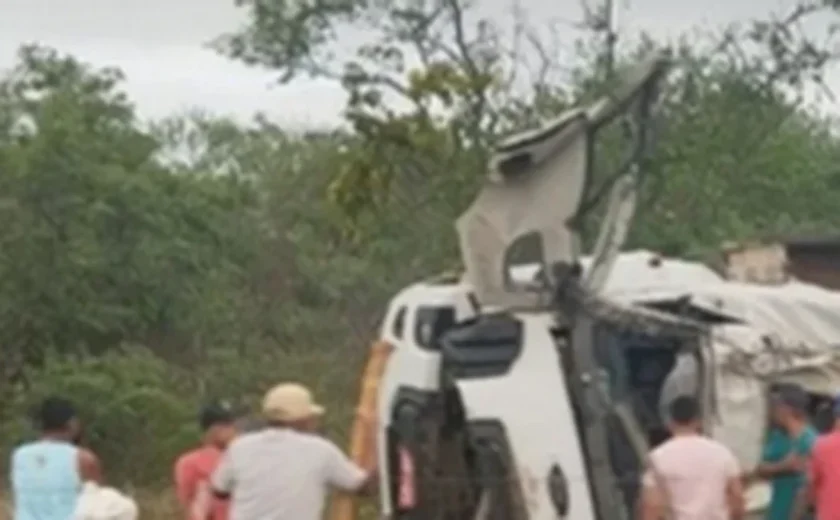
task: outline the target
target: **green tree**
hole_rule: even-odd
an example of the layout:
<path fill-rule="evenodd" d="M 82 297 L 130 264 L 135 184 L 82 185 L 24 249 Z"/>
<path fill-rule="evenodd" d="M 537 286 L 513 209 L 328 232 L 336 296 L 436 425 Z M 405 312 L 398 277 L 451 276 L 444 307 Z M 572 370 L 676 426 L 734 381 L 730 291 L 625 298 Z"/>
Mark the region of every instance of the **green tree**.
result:
<path fill-rule="evenodd" d="M 350 96 L 346 115 L 356 137 L 331 186 L 330 197 L 346 213 L 355 233 L 367 233 L 365 222 L 380 221 L 384 214 L 408 206 L 401 193 L 422 197 L 427 209 L 417 211 L 438 214 L 434 227 L 420 233 L 452 237 L 441 229 L 466 205 L 483 173 L 489 148 L 501 133 L 538 123 L 575 101 L 601 92 L 610 82 L 601 43 L 583 40 L 576 62 L 570 64 L 572 81 L 557 81 L 560 68 L 535 29 L 519 19 L 513 37 L 506 42 L 497 23 L 476 16 L 473 4 L 462 0 L 377 2 L 290 3 L 268 0 L 240 2 L 250 19 L 243 31 L 219 38 L 215 47 L 225 54 L 246 63 L 277 69 L 279 82 L 289 82 L 304 74 L 340 80 Z M 807 170 L 797 176 L 796 185 L 816 186 L 825 180 L 802 162 L 803 155 L 780 157 L 775 143 L 820 136 L 825 126 L 788 99 L 815 85 L 821 85 L 821 73 L 831 57 L 831 44 L 817 44 L 824 35 L 807 34 L 797 29 L 806 19 L 833 12 L 838 7 L 822 0 L 805 0 L 783 14 L 764 16 L 675 46 L 676 71 L 668 85 L 664 103 L 662 153 L 652 161 L 646 206 L 650 208 L 634 235 L 634 243 L 675 252 L 713 245 L 722 236 L 745 236 L 769 225 L 759 202 L 767 193 L 757 189 L 754 203 L 716 197 L 721 192 L 742 192 L 752 182 L 769 184 L 787 177 L 782 172 Z M 355 28 L 369 37 L 353 52 L 331 53 L 337 40 Z M 637 49 L 617 56 L 618 67 L 659 44 L 643 36 Z M 811 207 L 807 217 L 791 219 L 791 212 L 781 211 L 773 226 L 790 227 L 791 221 L 815 221 L 820 205 Z M 525 54 L 537 57 L 536 74 L 523 82 L 518 65 Z M 602 15 L 595 10 L 586 24 L 595 32 L 604 30 Z M 726 216 L 698 210 L 726 203 Z M 618 156 L 616 145 L 608 140 L 603 158 Z M 687 215 L 688 208 L 699 211 L 706 221 Z M 690 193 L 694 200 L 688 205 L 679 193 Z M 775 172 L 756 173 L 772 162 Z M 442 250 L 452 257 L 451 240 Z M 531 51 L 522 53 L 523 41 Z"/>
<path fill-rule="evenodd" d="M 677 254 L 718 248 L 723 241 L 754 238 L 768 234 L 832 229 L 832 195 L 825 187 L 830 184 L 840 143 L 832 134 L 832 123 L 802 102 L 806 85 L 821 86 L 819 75 L 826 63 L 824 55 L 800 59 L 796 68 L 776 64 L 772 55 L 758 62 L 739 48 L 739 40 L 729 32 L 716 40 L 716 51 L 698 52 L 696 42 L 679 47 L 677 74 L 666 88 L 658 154 L 650 162 L 651 177 L 647 195 L 650 204 L 646 205 L 633 235 L 634 243 Z M 789 58 L 779 57 L 778 64 Z"/>
<path fill-rule="evenodd" d="M 471 5 L 460 0 L 429 2 L 402 1 L 365 3 L 349 1 L 290 4 L 279 1 L 241 3 L 250 15 L 250 23 L 242 32 L 222 37 L 215 44 L 220 51 L 236 59 L 277 69 L 282 83 L 306 74 L 339 80 L 350 95 L 346 113 L 355 137 L 334 179 L 329 196 L 363 232 L 368 210 L 394 209 L 389 203 L 403 191 L 437 200 L 439 210 L 461 207 L 474 190 L 476 177 L 483 172 L 489 139 L 518 123 L 535 123 L 543 114 L 530 107 L 554 109 L 566 103 L 561 91 L 544 81 L 558 67 L 547 57 L 549 50 L 538 47 L 546 56 L 527 71 L 519 47 L 538 40 L 525 28 L 521 13 L 514 13 L 520 33 L 512 46 L 504 42 L 500 28 L 487 19 L 477 18 Z M 337 34 L 357 29 L 369 37 L 344 60 L 331 57 Z"/>
<path fill-rule="evenodd" d="M 91 444 L 102 456 L 112 481 L 155 486 L 168 481 L 174 455 L 198 438 L 193 424 L 196 407 L 210 397 L 235 397 L 249 407 L 257 404 L 259 393 L 279 380 L 303 378 L 323 392 L 324 400 L 338 410 L 336 424 L 348 418 L 341 411 L 355 377 L 355 358 L 331 368 L 337 348 L 359 345 L 337 303 L 342 288 L 361 281 L 363 261 L 348 254 L 331 255 L 336 243 L 327 240 L 335 209 L 323 202 L 328 177 L 308 175 L 313 166 L 326 173 L 334 166 L 341 135 L 294 136 L 266 123 L 247 128 L 209 116 L 177 118 L 146 128 L 138 122 L 128 99 L 120 92 L 120 72 L 93 68 L 49 48 L 22 48 L 18 67 L 2 80 L 0 92 L 0 209 L 7 224 L 0 231 L 0 343 L 4 350 L 0 443 L 4 448 L 33 434 L 28 412 L 45 394 L 64 394 L 81 405 Z"/>
<path fill-rule="evenodd" d="M 96 70 L 47 48 L 23 47 L 18 66 L 0 82 L 0 209 L 5 224 L 0 232 L 0 342 L 4 349 L 4 369 L 9 377 L 16 376 L 24 364 L 38 362 L 46 351 L 100 353 L 125 341 L 150 345 L 161 353 L 176 354 L 204 341 L 208 331 L 217 330 L 210 317 L 220 295 L 213 292 L 236 283 L 252 249 L 239 239 L 246 215 L 241 209 L 254 195 L 238 178 L 174 174 L 157 160 L 160 143 L 138 124 L 131 104 L 120 90 L 121 72 L 111 69 Z"/>
<path fill-rule="evenodd" d="M 611 82 L 598 42 L 583 40 L 569 70 L 518 13 L 512 41 L 490 20 L 482 20 L 461 0 L 357 3 L 353 0 L 289 4 L 280 0 L 244 0 L 251 21 L 244 31 L 216 42 L 221 50 L 234 58 L 276 69 L 281 82 L 312 74 L 341 81 L 348 93 L 347 128 L 315 133 L 294 133 L 260 117 L 247 126 L 203 112 L 141 125 L 122 89 L 119 70 L 93 68 L 71 57 L 38 46 L 22 48 L 17 68 L 0 80 L 0 256 L 0 344 L 4 348 L 3 438 L 7 444 L 28 432 L 19 417 L 44 394 L 61 391 L 88 405 L 91 439 L 117 472 L 150 484 L 168 475 L 172 455 L 196 434 L 187 424 L 200 399 L 236 395 L 252 407 L 264 389 L 281 379 L 303 379 L 322 392 L 337 429 L 349 419 L 352 393 L 364 347 L 392 294 L 409 283 L 452 266 L 456 258 L 453 219 L 476 193 L 493 141 L 506 132 L 535 125 L 576 102 L 602 92 Z M 663 93 L 659 151 L 646 166 L 645 200 L 631 243 L 678 254 L 717 247 L 720 241 L 769 232 L 836 227 L 833 209 L 840 145 L 832 122 L 802 104 L 802 92 L 816 84 L 829 55 L 793 29 L 799 20 L 835 6 L 820 2 L 797 7 L 794 11 L 674 45 L 675 70 Z M 346 28 L 365 28 L 370 38 L 346 59 L 329 55 Z M 615 58 L 619 69 L 660 43 L 641 37 Z M 620 155 L 618 133 L 609 133 L 598 151 L 607 169 Z M 132 443 L 120 466 L 121 443 Z"/>

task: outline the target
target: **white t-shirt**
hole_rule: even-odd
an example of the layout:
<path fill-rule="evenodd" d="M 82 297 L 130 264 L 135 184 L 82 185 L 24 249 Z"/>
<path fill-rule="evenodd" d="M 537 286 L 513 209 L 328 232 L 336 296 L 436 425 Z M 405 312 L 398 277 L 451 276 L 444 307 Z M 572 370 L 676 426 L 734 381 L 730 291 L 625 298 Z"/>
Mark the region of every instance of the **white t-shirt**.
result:
<path fill-rule="evenodd" d="M 138 506 L 134 500 L 113 488 L 104 487 L 92 482 L 86 482 L 78 498 L 72 520 L 137 520 L 139 515 Z"/>
<path fill-rule="evenodd" d="M 321 520 L 326 495 L 331 487 L 347 491 L 356 491 L 364 484 L 367 474 L 350 460 L 330 441 L 319 436 L 301 433 L 285 429 L 269 428 L 262 431 L 245 435 L 236 439 L 228 448 L 212 479 L 213 488 L 231 494 L 230 520 Z"/>
<path fill-rule="evenodd" d="M 728 520 L 729 516 L 726 489 L 728 481 L 740 475 L 739 466 L 735 457 L 727 447 L 712 439 L 699 435 L 673 437 L 650 453 L 650 462 L 657 474 L 649 470 L 644 477 L 644 486 L 658 485 L 665 490 L 666 507 L 671 509 L 674 520 Z"/>

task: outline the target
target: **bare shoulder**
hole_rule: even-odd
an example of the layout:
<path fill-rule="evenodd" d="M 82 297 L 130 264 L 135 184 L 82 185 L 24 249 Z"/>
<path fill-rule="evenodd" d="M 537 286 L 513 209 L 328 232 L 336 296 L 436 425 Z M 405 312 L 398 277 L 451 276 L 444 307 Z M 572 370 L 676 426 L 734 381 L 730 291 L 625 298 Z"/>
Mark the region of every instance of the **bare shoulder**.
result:
<path fill-rule="evenodd" d="M 97 455 L 92 451 L 86 448 L 78 448 L 78 457 L 80 462 L 86 464 L 99 464 L 99 459 Z"/>
<path fill-rule="evenodd" d="M 78 458 L 79 472 L 83 480 L 88 480 L 98 482 L 100 482 L 102 477 L 102 470 L 99 458 L 95 453 L 88 449 L 84 448 L 78 448 Z"/>

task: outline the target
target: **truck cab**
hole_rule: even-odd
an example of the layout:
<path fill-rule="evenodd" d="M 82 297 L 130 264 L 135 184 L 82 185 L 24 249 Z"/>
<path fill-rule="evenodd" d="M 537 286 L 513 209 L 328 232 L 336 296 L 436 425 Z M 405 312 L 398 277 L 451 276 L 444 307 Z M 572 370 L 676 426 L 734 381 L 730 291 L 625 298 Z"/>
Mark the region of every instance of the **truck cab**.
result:
<path fill-rule="evenodd" d="M 767 382 L 796 382 L 817 397 L 831 396 L 840 384 L 839 326 L 840 296 L 796 283 L 774 289 L 727 282 L 700 264 L 662 261 L 649 254 L 620 254 L 635 208 L 644 158 L 650 143 L 649 120 L 668 61 L 657 55 L 626 76 L 610 94 L 588 106 L 571 110 L 538 130 L 514 136 L 496 149 L 484 187 L 457 223 L 464 274 L 423 281 L 403 289 L 390 301 L 366 371 L 351 451 L 356 459 L 368 461 L 370 429 L 375 429 L 380 476 L 380 511 L 391 520 L 619 520 L 632 517 L 648 451 L 667 438 L 664 404 L 677 395 L 693 394 L 701 404 L 705 431 L 731 448 L 746 469 L 758 462 L 767 418 L 766 395 Z M 610 185 L 599 190 L 592 173 L 594 136 L 606 123 L 626 116 L 637 137 L 622 171 L 606 176 Z M 591 254 L 584 256 L 581 245 L 582 221 L 600 199 L 607 199 Z M 748 499 L 753 513 L 767 505 L 767 489 L 755 489 Z M 352 520 L 354 509 L 345 502 L 334 509 L 333 520 Z M 527 238 L 533 258 L 516 262 L 512 253 Z"/>
<path fill-rule="evenodd" d="M 418 284 L 407 289 L 392 300 L 381 333 L 394 348 L 381 382 L 378 415 L 379 460 L 381 471 L 380 508 L 392 519 L 439 519 L 488 518 L 511 519 L 598 518 L 590 483 L 593 462 L 608 473 L 612 496 L 619 497 L 615 505 L 629 519 L 636 499 L 643 463 L 639 452 L 664 440 L 664 425 L 659 410 L 661 388 L 681 356 L 701 356 L 702 330 L 680 325 L 663 313 L 629 310 L 637 323 L 624 323 L 619 311 L 596 321 L 591 340 L 598 366 L 597 377 L 580 379 L 570 346 L 572 332 L 547 311 L 481 311 L 468 284 L 454 282 L 447 284 Z M 598 421 L 607 425 L 601 448 L 587 449 L 588 424 Z M 586 403 L 586 387 L 597 387 L 599 403 Z M 592 453 L 600 453 L 601 460 L 591 460 Z M 613 403 L 623 403 L 624 409 L 616 410 Z M 593 417 L 593 410 L 601 410 L 602 417 Z M 624 402 L 624 395 L 639 399 Z"/>
<path fill-rule="evenodd" d="M 633 348 L 644 350 L 643 359 L 661 358 L 663 368 L 652 377 L 666 377 L 668 364 L 681 354 L 696 355 L 702 346 L 703 328 L 658 311 L 622 305 L 602 299 L 598 293 L 616 258 L 634 208 L 640 173 L 635 166 L 647 152 L 646 120 L 667 61 L 657 55 L 630 73 L 615 91 L 587 107 L 573 109 L 538 130 L 517 135 L 500 144 L 490 166 L 490 175 L 475 201 L 457 222 L 464 275 L 422 282 L 404 289 L 389 303 L 379 339 L 392 347 L 379 383 L 376 407 L 381 512 L 394 520 L 496 519 L 500 520 L 613 519 L 627 516 L 635 501 L 633 482 L 638 481 L 649 439 L 656 434 L 640 427 L 634 403 L 624 402 L 622 386 L 634 383 L 622 367 Z M 628 111 L 639 133 L 626 168 L 606 192 L 592 188 L 592 142 L 595 132 Z M 579 220 L 607 192 L 609 203 L 587 273 L 581 267 Z M 535 239 L 533 265 L 517 268 L 510 254 L 520 240 Z"/>

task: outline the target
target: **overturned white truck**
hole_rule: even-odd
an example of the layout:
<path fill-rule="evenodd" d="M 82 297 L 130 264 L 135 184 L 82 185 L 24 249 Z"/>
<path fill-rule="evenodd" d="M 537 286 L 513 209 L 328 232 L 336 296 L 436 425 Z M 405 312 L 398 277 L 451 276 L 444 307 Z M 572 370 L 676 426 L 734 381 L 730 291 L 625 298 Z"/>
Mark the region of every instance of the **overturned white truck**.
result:
<path fill-rule="evenodd" d="M 677 395 L 690 392 L 704 397 L 707 431 L 733 449 L 745 469 L 753 468 L 759 459 L 767 424 L 766 393 L 770 383 L 797 382 L 812 394 L 816 422 L 820 404 L 840 390 L 840 293 L 797 282 L 771 287 L 729 282 L 702 264 L 662 258 L 648 251 L 621 253 L 605 286 L 606 297 L 704 324 L 700 330 L 617 328 L 606 322 L 595 333 L 595 347 L 603 387 L 598 403 L 576 404 L 568 384 L 575 376 L 559 364 L 569 357 L 543 337 L 545 353 L 533 356 L 527 351 L 540 343 L 524 341 L 529 330 L 513 326 L 498 317 L 487 319 L 476 312 L 468 284 L 416 284 L 394 299 L 382 334 L 394 347 L 380 387 L 380 461 L 385 469 L 381 493 L 382 509 L 395 518 L 474 518 L 485 486 L 506 497 L 505 512 L 487 518 L 601 518 L 593 504 L 592 470 L 580 429 L 585 418 L 605 421 L 607 477 L 622 510 L 605 518 L 630 517 L 642 464 L 642 451 L 666 439 L 664 405 Z M 754 515 L 766 508 L 770 489 L 763 483 L 749 489 L 748 508 Z M 515 269 L 518 279 L 530 279 L 539 268 L 524 266 Z M 400 502 L 404 486 L 411 486 L 411 500 Z M 410 472 L 399 466 L 410 453 Z M 561 382 L 551 377 L 552 371 L 561 371 Z M 589 405 L 588 413 L 577 409 Z"/>
<path fill-rule="evenodd" d="M 706 431 L 730 445 L 746 469 L 757 463 L 766 423 L 765 389 L 770 382 L 796 380 L 816 395 L 829 396 L 840 387 L 840 359 L 831 346 L 840 340 L 840 294 L 796 283 L 774 288 L 729 283 L 702 265 L 658 258 L 650 252 L 618 254 L 634 210 L 644 156 L 649 146 L 648 120 L 667 62 L 658 56 L 639 67 L 616 92 L 590 106 L 569 112 L 541 132 L 518 136 L 500 147 L 487 182 L 475 202 L 458 223 L 465 270 L 463 278 L 422 282 L 404 289 L 390 301 L 380 338 L 392 347 L 377 386 L 378 457 L 381 470 L 380 506 L 383 514 L 394 519 L 609 520 L 631 517 L 646 451 L 666 437 L 660 404 L 676 393 L 693 392 L 702 401 Z M 585 258 L 578 247 L 579 217 L 591 204 L 592 141 L 599 128 L 616 117 L 629 117 L 638 145 L 611 185 L 608 205 L 594 252 Z M 512 266 L 510 251 L 521 238 L 537 239 L 541 249 L 533 262 Z M 752 492 L 750 508 L 760 510 L 767 502 L 760 486 Z"/>

